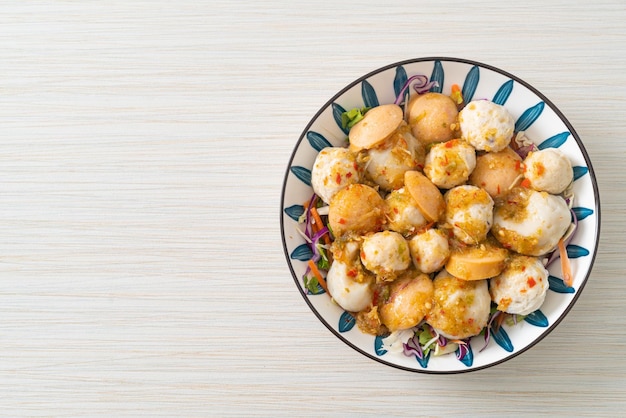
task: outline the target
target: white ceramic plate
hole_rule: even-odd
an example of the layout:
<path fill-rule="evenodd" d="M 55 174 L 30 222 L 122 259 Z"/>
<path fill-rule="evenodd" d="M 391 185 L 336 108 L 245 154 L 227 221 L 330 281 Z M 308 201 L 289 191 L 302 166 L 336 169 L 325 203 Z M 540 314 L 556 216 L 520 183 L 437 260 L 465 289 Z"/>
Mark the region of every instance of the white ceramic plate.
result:
<path fill-rule="evenodd" d="M 413 59 L 389 65 L 362 76 L 344 88 L 323 105 L 304 129 L 296 144 L 285 175 L 282 193 L 280 218 L 284 252 L 295 283 L 304 300 L 319 319 L 335 336 L 360 353 L 383 364 L 410 371 L 429 373 L 455 373 L 481 369 L 501 363 L 529 349 L 554 329 L 574 305 L 589 277 L 597 251 L 600 229 L 600 200 L 593 169 L 582 142 L 566 118 L 544 95 L 519 78 L 495 67 L 464 59 L 436 57 Z M 493 335 L 487 347 L 482 336 L 472 338 L 470 354 L 460 361 L 454 353 L 441 356 L 430 356 L 425 359 L 388 352 L 383 347 L 381 338 L 362 333 L 355 324 L 354 317 L 334 303 L 321 289 L 313 294 L 304 287 L 303 279 L 311 253 L 297 228 L 303 227 L 296 221 L 313 192 L 310 184 L 310 171 L 317 154 L 324 146 L 344 146 L 347 132 L 341 128 L 341 113 L 352 108 L 392 103 L 407 78 L 422 73 L 439 84 L 431 90 L 449 94 L 452 84 L 461 86 L 465 101 L 484 98 L 504 105 L 516 119 L 516 131 L 522 131 L 540 148 L 557 147 L 568 156 L 574 167 L 574 208 L 579 220 L 577 232 L 567 248 L 574 276 L 573 287 L 566 287 L 561 279 L 560 262 L 550 264 L 550 289 L 542 308 L 514 326 L 503 325 L 498 335 Z"/>

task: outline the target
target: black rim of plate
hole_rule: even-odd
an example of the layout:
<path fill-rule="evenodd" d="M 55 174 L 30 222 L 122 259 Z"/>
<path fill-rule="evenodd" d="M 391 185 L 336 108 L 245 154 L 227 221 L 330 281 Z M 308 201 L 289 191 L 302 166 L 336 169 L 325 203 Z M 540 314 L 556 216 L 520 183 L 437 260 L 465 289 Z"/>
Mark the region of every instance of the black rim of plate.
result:
<path fill-rule="evenodd" d="M 600 199 L 599 191 L 594 171 L 588 154 L 580 138 L 572 125 L 562 112 L 544 95 L 534 87 L 518 77 L 499 68 L 473 60 L 450 57 L 424 57 L 401 61 L 381 67 L 358 78 L 339 91 L 321 107 L 311 119 L 302 132 L 292 151 L 283 180 L 280 205 L 280 226 L 283 249 L 290 272 L 297 288 L 311 310 L 325 327 L 341 341 L 359 353 L 379 363 L 398 369 L 415 373 L 434 374 L 456 374 L 477 371 L 495 366 L 518 356 L 533 347 L 550 334 L 567 315 L 577 301 L 585 286 L 593 268 L 599 244 L 601 222 Z M 283 211 L 287 180 L 290 173 L 290 168 L 301 143 L 312 125 L 329 106 L 348 90 L 365 80 L 379 73 L 404 65 L 430 61 L 453 62 L 474 65 L 503 75 L 526 87 L 540 98 L 550 107 L 566 126 L 580 149 L 588 168 L 594 194 L 596 217 L 595 232 L 595 242 L 589 268 L 584 279 L 563 312 L 541 335 L 526 346 L 496 361 L 485 365 L 455 370 L 433 370 L 405 367 L 388 361 L 364 351 L 352 343 L 333 328 L 322 316 L 312 304 L 300 285 L 300 279 L 296 274 L 291 263 L 285 236 Z"/>

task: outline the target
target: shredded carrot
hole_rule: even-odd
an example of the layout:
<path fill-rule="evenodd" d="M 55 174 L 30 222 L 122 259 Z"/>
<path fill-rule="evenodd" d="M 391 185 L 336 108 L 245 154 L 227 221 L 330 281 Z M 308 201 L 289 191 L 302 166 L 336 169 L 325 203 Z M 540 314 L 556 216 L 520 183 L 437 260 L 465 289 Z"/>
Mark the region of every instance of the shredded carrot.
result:
<path fill-rule="evenodd" d="M 563 238 L 562 237 L 559 241 L 558 245 L 560 257 L 563 280 L 566 286 L 571 287 L 573 284 L 573 277 L 570 262 L 568 257 L 567 252 Z"/>
<path fill-rule="evenodd" d="M 318 282 L 324 290 L 328 293 L 329 293 L 327 285 L 325 280 L 321 274 L 315 263 L 311 258 L 308 262 L 308 265 L 315 277 L 317 278 Z"/>
<path fill-rule="evenodd" d="M 459 105 L 463 103 L 463 99 L 461 89 L 459 85 L 454 83 L 451 87 L 451 93 L 450 97 L 454 100 L 457 105 Z"/>
<path fill-rule="evenodd" d="M 325 226 L 324 225 L 320 216 L 316 208 L 312 206 L 311 211 L 311 213 L 313 217 L 314 221 L 313 224 L 316 225 L 316 232 L 323 228 Z M 330 238 L 328 234 L 324 234 L 323 238 L 326 245 L 330 245 Z"/>

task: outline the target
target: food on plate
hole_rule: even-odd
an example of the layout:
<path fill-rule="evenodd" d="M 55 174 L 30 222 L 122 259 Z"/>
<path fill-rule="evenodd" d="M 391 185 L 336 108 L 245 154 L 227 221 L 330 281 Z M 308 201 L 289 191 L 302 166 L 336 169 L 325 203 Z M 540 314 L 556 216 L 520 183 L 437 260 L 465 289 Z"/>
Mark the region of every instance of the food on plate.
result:
<path fill-rule="evenodd" d="M 554 148 L 546 148 L 546 149 L 530 152 L 524 161 L 525 170 L 524 175 L 529 182 L 530 187 L 538 191 L 544 191 L 553 194 L 561 194 L 573 180 L 573 171 L 571 163 L 564 153 L 558 149 Z"/>
<path fill-rule="evenodd" d="M 513 136 L 515 128 L 515 120 L 504 106 L 485 100 L 475 100 L 467 104 L 459 113 L 459 122 L 461 133 L 461 137 L 479 151 L 497 152 L 502 150 L 508 146 Z"/>
<path fill-rule="evenodd" d="M 523 315 L 527 315 L 535 311 L 541 307 L 545 299 L 548 288 L 548 272 L 539 259 L 532 257 L 517 255 L 511 258 L 503 272 L 489 281 L 489 288 L 492 299 L 497 305 L 498 310 L 513 314 Z"/>
<path fill-rule="evenodd" d="M 328 292 L 334 302 L 354 317 L 361 331 L 379 336 L 400 335 L 412 339 L 426 339 L 425 345 L 436 344 L 435 355 L 452 352 L 483 331 L 488 335 L 496 315 L 527 315 L 542 307 L 548 288 L 548 274 L 543 262 L 557 248 L 563 263 L 564 284 L 571 278 L 564 241 L 566 233 L 572 226 L 571 196 L 565 197 L 573 176 L 571 164 L 561 151 L 549 149 L 539 150 L 534 145 L 525 143 L 523 153 L 513 117 L 504 106 L 485 100 L 463 101 L 458 86 L 453 86 L 451 95 L 420 91 L 416 97 L 404 97 L 404 88 L 395 103 L 349 110 L 341 117 L 350 120 L 349 146 L 324 148 L 317 156 L 310 176 L 314 194 L 304 215 L 313 256 L 307 270 L 316 276 L 318 285 Z M 318 289 L 306 286 L 314 295 Z"/>
<path fill-rule="evenodd" d="M 409 240 L 409 248 L 411 253 L 411 257 L 414 265 L 418 270 L 424 273 L 433 273 L 443 268 L 450 255 L 450 246 L 445 232 L 437 228 L 431 228 L 418 233 Z"/>
<path fill-rule="evenodd" d="M 458 111 L 456 103 L 447 95 L 434 92 L 430 92 L 422 94 L 416 95 L 409 101 L 407 108 L 407 117 L 409 125 L 414 136 L 419 140 L 426 145 L 437 142 L 442 142 L 447 141 L 456 137 L 458 133 L 458 123 L 457 121 Z"/>
<path fill-rule="evenodd" d="M 568 229 L 571 223 L 571 215 L 568 205 L 562 197 L 519 186 L 512 189 L 506 198 L 496 204 L 493 217 L 493 235 L 503 246 L 524 255 L 541 256 L 553 250 Z"/>
<path fill-rule="evenodd" d="M 445 202 L 439 189 L 424 175 L 418 171 L 407 171 L 405 174 L 405 187 L 411 195 L 417 206 L 424 215 L 426 219 L 432 222 L 437 221 L 442 215 L 445 209 Z"/>
<path fill-rule="evenodd" d="M 362 241 L 360 256 L 363 266 L 376 275 L 382 281 L 391 281 L 395 279 L 398 274 L 406 270 L 411 262 L 410 252 L 408 244 L 404 237 L 397 232 L 387 230 L 371 234 L 365 236 Z"/>
<path fill-rule="evenodd" d="M 489 232 L 493 222 L 493 211 L 494 203 L 492 199 L 486 191 L 478 187 L 470 185 L 460 185 L 449 190 L 444 194 L 445 208 L 445 225 L 450 228 L 455 238 L 466 244 L 477 244 L 483 241 Z"/>
<path fill-rule="evenodd" d="M 489 238 L 479 244 L 471 246 L 457 246 L 451 250 L 447 263 L 445 265 L 446 270 L 456 277 L 466 280 L 478 280 L 491 278 L 499 274 L 505 267 L 506 261 L 509 256 L 509 252 L 497 244 L 493 238 Z"/>
<path fill-rule="evenodd" d="M 384 104 L 376 107 L 368 111 L 361 120 L 354 125 L 350 130 L 349 136 L 350 140 L 350 150 L 354 152 L 375 147 L 381 143 L 388 137 L 393 134 L 403 121 L 403 111 L 398 105 L 392 104 Z"/>
<path fill-rule="evenodd" d="M 335 260 L 330 267 L 326 277 L 326 281 L 330 295 L 335 302 L 344 309 L 351 312 L 357 312 L 366 308 L 371 304 L 373 296 L 373 291 L 372 284 L 373 278 L 370 276 L 363 276 L 361 281 L 357 281 L 357 267 L 352 263 L 347 263 L 339 260 Z"/>
<path fill-rule="evenodd" d="M 489 152 L 481 154 L 476 157 L 476 165 L 469 178 L 469 184 L 482 188 L 494 199 L 500 198 L 506 195 L 511 188 L 519 184 L 522 180 L 523 166 L 521 157 L 509 147 L 497 152 Z"/>
<path fill-rule="evenodd" d="M 386 209 L 387 227 L 389 230 L 397 232 L 403 235 L 411 235 L 428 224 L 429 222 L 416 204 L 412 196 L 408 191 L 406 187 L 404 187 L 392 191 L 385 197 Z"/>
<path fill-rule="evenodd" d="M 434 305 L 424 319 L 440 334 L 451 339 L 464 339 L 476 335 L 487 325 L 491 307 L 491 298 L 486 280 L 467 281 L 455 277 L 444 269 L 438 273 L 433 282 L 434 290 Z"/>
<path fill-rule="evenodd" d="M 431 278 L 425 274 L 413 271 L 411 271 L 395 280 L 389 287 L 389 295 L 379 308 L 379 314 L 382 324 L 391 332 L 414 327 L 418 325 L 433 306 L 434 287 Z"/>
<path fill-rule="evenodd" d="M 406 124 L 403 121 L 400 126 L 389 136 L 378 145 L 367 150 L 363 155 L 363 159 L 368 177 L 384 191 L 390 191 L 404 186 L 404 175 L 406 171 L 413 170 L 424 166 L 425 152 L 424 147 L 410 132 Z M 365 117 L 370 113 L 368 112 Z"/>
<path fill-rule="evenodd" d="M 474 148 L 466 142 L 458 139 L 454 139 L 443 143 L 433 144 L 425 159 L 424 174 L 438 187 L 444 189 L 448 189 L 465 183 L 476 166 L 476 152 Z"/>
<path fill-rule="evenodd" d="M 338 192 L 331 200 L 329 205 L 328 220 L 334 235 L 338 237 L 349 232 L 360 234 L 380 231 L 385 221 L 385 204 L 383 199 L 377 191 L 370 186 L 363 184 L 351 184 Z"/>
<path fill-rule="evenodd" d="M 336 193 L 350 184 L 359 183 L 361 180 L 362 171 L 356 160 L 356 155 L 346 148 L 340 147 L 328 147 L 321 150 L 317 156 L 311 172 L 311 184 L 315 193 L 327 204 Z"/>

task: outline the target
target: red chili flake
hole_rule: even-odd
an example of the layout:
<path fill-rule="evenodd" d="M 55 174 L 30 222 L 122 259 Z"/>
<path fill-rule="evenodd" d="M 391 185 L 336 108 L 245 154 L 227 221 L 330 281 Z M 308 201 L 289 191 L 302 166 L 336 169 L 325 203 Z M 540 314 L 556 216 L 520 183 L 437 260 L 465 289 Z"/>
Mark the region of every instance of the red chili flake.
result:
<path fill-rule="evenodd" d="M 445 147 L 448 148 L 452 148 L 454 145 L 454 141 L 449 141 L 445 143 Z"/>
<path fill-rule="evenodd" d="M 346 222 L 346 221 L 344 218 L 340 218 L 338 221 L 338 223 L 343 224 L 347 223 Z"/>
<path fill-rule="evenodd" d="M 517 160 L 515 165 L 515 169 L 516 171 L 520 171 L 521 167 L 522 169 L 522 165 L 521 161 Z"/>
<path fill-rule="evenodd" d="M 396 215 L 397 213 L 398 215 L 399 211 L 397 207 L 395 207 L 394 206 L 393 211 Z"/>
<path fill-rule="evenodd" d="M 358 273 L 356 269 L 352 269 L 348 271 L 347 274 L 350 277 L 356 277 Z"/>
<path fill-rule="evenodd" d="M 526 178 L 521 182 L 521 186 L 525 188 L 529 188 L 531 184 L 530 185 L 530 180 Z"/>
<path fill-rule="evenodd" d="M 353 174 L 351 173 L 353 172 L 348 172 L 346 175 L 347 178 L 351 178 Z"/>
<path fill-rule="evenodd" d="M 336 178 L 336 180 L 335 178 L 337 184 L 340 184 L 341 182 L 341 174 L 339 173 L 337 173 Z"/>
<path fill-rule="evenodd" d="M 498 183 L 497 188 L 497 194 L 499 195 L 501 192 L 500 186 Z"/>
<path fill-rule="evenodd" d="M 360 258 L 362 259 L 366 259 L 366 255 L 364 251 L 361 251 L 360 254 Z"/>
<path fill-rule="evenodd" d="M 528 278 L 527 283 L 530 288 L 533 288 L 536 284 L 536 282 L 533 277 L 529 277 L 531 278 Z"/>

